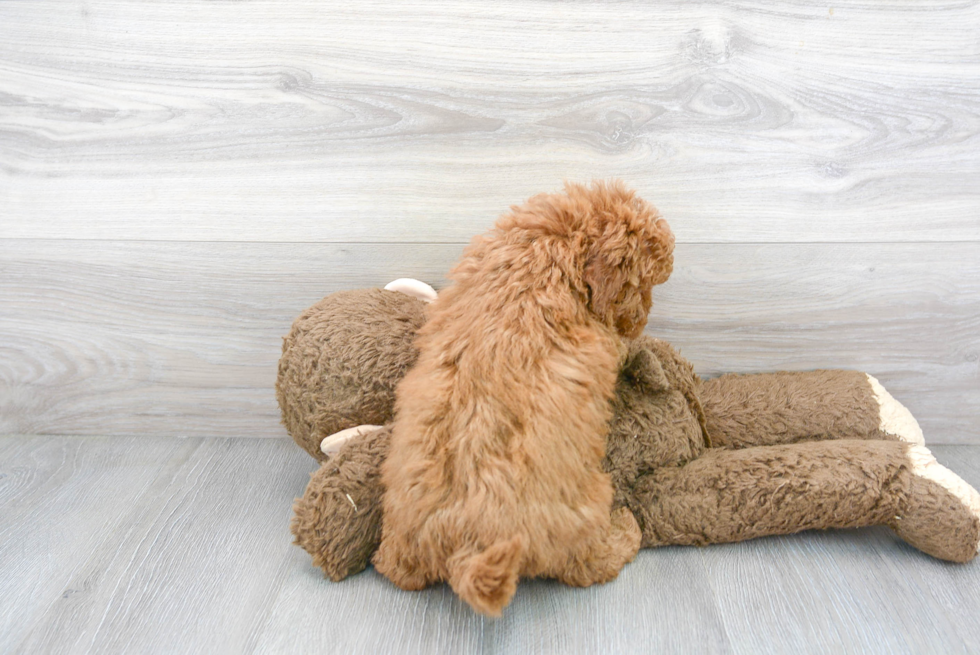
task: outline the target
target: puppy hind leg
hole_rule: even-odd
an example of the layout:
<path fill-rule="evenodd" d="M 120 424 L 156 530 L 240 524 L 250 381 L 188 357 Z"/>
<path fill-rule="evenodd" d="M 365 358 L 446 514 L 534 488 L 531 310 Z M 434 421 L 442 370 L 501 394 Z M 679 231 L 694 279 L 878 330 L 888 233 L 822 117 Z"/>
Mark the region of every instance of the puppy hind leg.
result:
<path fill-rule="evenodd" d="M 377 571 L 383 575 L 401 589 L 407 591 L 416 591 L 421 590 L 437 582 L 439 578 L 416 557 L 404 556 L 403 547 L 396 546 L 382 536 L 382 540 L 372 559 L 372 563 Z"/>
<path fill-rule="evenodd" d="M 604 583 L 616 578 L 623 566 L 633 560 L 638 552 L 642 536 L 640 528 L 632 512 L 624 506 L 611 512 L 609 532 L 596 536 L 586 547 L 578 551 L 571 557 L 563 568 L 555 572 L 555 576 L 559 581 L 572 586 L 583 587 L 598 583 Z"/>

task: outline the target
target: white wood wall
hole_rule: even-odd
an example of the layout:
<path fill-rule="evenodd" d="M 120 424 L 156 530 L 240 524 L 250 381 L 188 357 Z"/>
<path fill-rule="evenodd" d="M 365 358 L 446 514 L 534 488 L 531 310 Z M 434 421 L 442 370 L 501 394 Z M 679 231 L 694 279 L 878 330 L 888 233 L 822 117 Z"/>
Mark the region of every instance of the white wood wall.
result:
<path fill-rule="evenodd" d="M 402 275 L 439 284 L 469 237 L 486 229 L 508 205 L 569 180 L 619 176 L 660 207 L 677 234 L 676 274 L 658 293 L 648 332 L 677 344 L 703 374 L 831 367 L 867 369 L 913 410 L 933 443 L 980 443 L 980 5 L 976 2 L 753 2 L 441 2 L 0 0 L 0 433 L 111 435 L 283 436 L 272 388 L 281 339 L 300 310 L 334 290 L 379 285 Z"/>

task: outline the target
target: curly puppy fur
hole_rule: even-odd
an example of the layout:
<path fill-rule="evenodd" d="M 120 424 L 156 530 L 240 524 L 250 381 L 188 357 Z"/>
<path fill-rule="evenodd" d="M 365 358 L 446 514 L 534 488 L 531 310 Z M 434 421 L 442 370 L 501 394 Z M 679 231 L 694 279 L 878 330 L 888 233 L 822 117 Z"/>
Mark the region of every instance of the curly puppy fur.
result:
<path fill-rule="evenodd" d="M 611 514 L 613 488 L 601 467 L 619 361 L 625 353 L 622 338 L 640 334 L 651 306 L 651 287 L 667 280 L 672 268 L 673 235 L 654 208 L 618 183 L 596 183 L 590 187 L 567 184 L 563 193 L 537 195 L 499 219 L 493 230 L 473 241 L 449 276 L 455 282 L 429 308 L 430 319 L 418 333 L 419 361 L 397 388 L 390 455 L 381 470 L 384 484 L 382 541 L 373 561 L 377 569 L 403 589 L 417 590 L 444 579 L 475 610 L 497 617 L 514 594 L 519 577 L 552 577 L 571 585 L 584 586 L 613 579 L 638 550 L 641 535 L 633 515 L 624 507 Z"/>

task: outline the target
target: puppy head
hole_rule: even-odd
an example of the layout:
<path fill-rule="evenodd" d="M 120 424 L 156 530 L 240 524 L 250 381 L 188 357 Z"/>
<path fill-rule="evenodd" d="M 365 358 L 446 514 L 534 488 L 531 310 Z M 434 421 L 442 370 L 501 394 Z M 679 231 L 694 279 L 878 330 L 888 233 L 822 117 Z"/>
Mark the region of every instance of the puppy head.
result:
<path fill-rule="evenodd" d="M 506 269 L 519 252 L 522 274 L 543 279 L 555 267 L 563 271 L 573 290 L 586 304 L 589 311 L 624 337 L 634 337 L 642 331 L 652 304 L 650 288 L 667 280 L 672 270 L 674 238 L 668 226 L 655 209 L 618 181 L 596 181 L 590 186 L 566 183 L 564 193 L 547 193 L 532 197 L 524 205 L 515 207 L 499 220 L 491 237 L 480 239 L 472 253 L 483 261 L 481 271 Z M 486 253 L 498 240 L 510 244 L 515 250 L 502 249 L 492 254 Z"/>
<path fill-rule="evenodd" d="M 669 228 L 656 209 L 618 181 L 596 182 L 590 187 L 566 183 L 566 194 L 588 208 L 588 217 L 582 226 L 588 237 L 581 277 L 588 290 L 589 310 L 624 337 L 634 337 L 641 333 L 652 305 L 651 290 L 653 286 L 665 282 L 672 271 L 674 238 Z"/>

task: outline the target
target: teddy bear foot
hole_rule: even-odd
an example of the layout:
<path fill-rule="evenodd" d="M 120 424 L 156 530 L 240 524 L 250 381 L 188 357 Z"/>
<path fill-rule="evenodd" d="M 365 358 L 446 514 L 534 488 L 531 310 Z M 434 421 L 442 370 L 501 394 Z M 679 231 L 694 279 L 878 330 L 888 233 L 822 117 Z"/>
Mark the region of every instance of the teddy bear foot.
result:
<path fill-rule="evenodd" d="M 892 397 L 890 393 L 884 388 L 876 378 L 866 374 L 872 389 L 872 393 L 879 406 L 880 423 L 879 428 L 882 432 L 895 436 L 904 441 L 921 446 L 925 444 L 923 433 L 915 418 L 907 408 Z"/>
<path fill-rule="evenodd" d="M 980 548 L 980 494 L 964 480 L 938 462 L 927 448 L 913 445 L 908 448 L 908 457 L 912 474 L 908 504 L 902 516 L 897 516 L 888 524 L 906 542 L 924 552 L 940 559 L 956 562 L 967 562 L 974 558 Z"/>
<path fill-rule="evenodd" d="M 352 439 L 377 429 L 381 429 L 384 426 L 372 425 L 361 425 L 351 428 L 345 429 L 327 436 L 321 441 L 320 448 L 321 452 L 328 456 L 332 455 L 339 451 L 341 447 Z"/>

